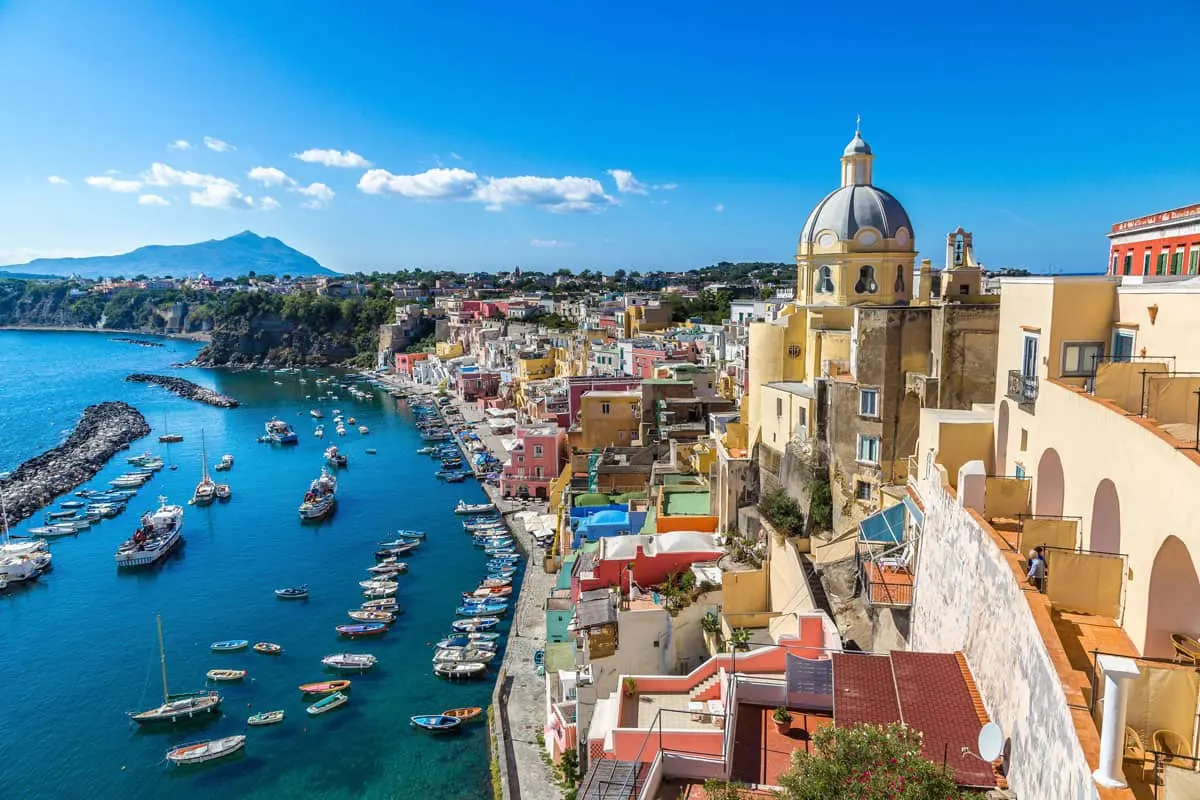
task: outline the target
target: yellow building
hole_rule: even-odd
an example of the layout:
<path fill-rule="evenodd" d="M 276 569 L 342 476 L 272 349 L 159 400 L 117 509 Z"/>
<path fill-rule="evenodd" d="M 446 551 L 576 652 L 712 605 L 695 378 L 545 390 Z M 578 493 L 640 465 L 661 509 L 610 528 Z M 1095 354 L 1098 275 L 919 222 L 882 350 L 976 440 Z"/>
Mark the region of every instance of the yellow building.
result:
<path fill-rule="evenodd" d="M 609 446 L 626 446 L 636 441 L 641 421 L 641 392 L 636 390 L 622 391 L 593 390 L 583 394 L 580 401 L 579 424 L 572 429 L 572 446 L 588 451 Z"/>
<path fill-rule="evenodd" d="M 435 343 L 435 352 L 438 357 L 444 359 L 455 358 L 464 355 L 464 350 L 463 345 L 459 342 L 448 342 L 440 341 Z"/>
<path fill-rule="evenodd" d="M 523 382 L 547 379 L 555 376 L 555 359 L 552 354 L 538 354 L 527 356 L 519 356 L 517 360 L 517 379 Z"/>

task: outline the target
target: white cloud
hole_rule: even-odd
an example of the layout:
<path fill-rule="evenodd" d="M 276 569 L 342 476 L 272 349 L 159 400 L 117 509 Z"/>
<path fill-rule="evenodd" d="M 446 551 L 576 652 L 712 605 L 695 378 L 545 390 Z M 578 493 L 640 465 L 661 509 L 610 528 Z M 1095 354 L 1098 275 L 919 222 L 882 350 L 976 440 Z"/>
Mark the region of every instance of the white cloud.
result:
<path fill-rule="evenodd" d="M 383 169 L 372 169 L 363 174 L 358 184 L 360 190 L 368 194 L 379 194 L 390 193 L 414 199 L 468 199 L 479 184 L 479 177 L 473 172 L 458 168 L 435 168 L 416 175 L 395 175 Z"/>
<path fill-rule="evenodd" d="M 194 190 L 188 195 L 191 204 L 203 207 L 218 208 L 253 208 L 253 198 L 243 194 L 236 183 L 227 179 L 191 171 L 182 171 L 156 161 L 142 176 L 146 185 L 157 186 L 184 186 Z"/>
<path fill-rule="evenodd" d="M 236 151 L 236 147 L 228 142 L 209 136 L 204 136 L 203 141 L 208 149 L 218 152 Z"/>
<path fill-rule="evenodd" d="M 370 162 L 358 154 L 352 151 L 341 151 L 334 149 L 310 149 L 293 155 L 294 158 L 309 163 L 316 163 L 331 167 L 366 168 L 371 166 Z"/>
<path fill-rule="evenodd" d="M 302 207 L 315 210 L 325 207 L 334 197 L 335 193 L 328 185 L 319 182 L 315 182 L 306 187 L 302 186 L 298 187 L 294 190 L 299 193 L 311 198 L 308 202 L 303 203 Z"/>
<path fill-rule="evenodd" d="M 52 175 L 47 178 L 48 182 L 55 185 L 69 185 L 69 181 L 59 176 L 56 175 Z"/>
<path fill-rule="evenodd" d="M 631 171 L 620 169 L 609 169 L 608 174 L 613 178 L 619 192 L 623 193 L 642 194 L 648 194 L 648 187 L 636 178 Z"/>
<path fill-rule="evenodd" d="M 537 238 L 530 240 L 529 244 L 534 247 L 543 248 L 561 248 L 572 247 L 574 243 L 555 240 L 545 240 Z"/>
<path fill-rule="evenodd" d="M 92 187 L 120 193 L 131 193 L 139 191 L 142 187 L 142 182 L 137 180 L 112 178 L 111 176 L 92 176 L 85 178 L 85 182 Z"/>
<path fill-rule="evenodd" d="M 156 194 L 141 194 L 138 199 L 138 204 L 146 206 L 169 206 L 170 202 L 165 198 Z"/>
<path fill-rule="evenodd" d="M 464 160 L 463 156 L 462 156 L 456 152 L 451 151 L 448 156 L 454 160 L 460 161 Z"/>
<path fill-rule="evenodd" d="M 713 210 L 718 213 L 724 212 L 725 208 L 724 203 L 715 205 Z"/>
<path fill-rule="evenodd" d="M 248 176 L 251 180 L 259 181 L 265 186 L 295 185 L 296 181 L 281 170 L 274 167 L 268 167 L 258 166 L 253 168 L 249 171 Z"/>
<path fill-rule="evenodd" d="M 168 145 L 169 149 L 184 150 L 188 150 L 192 149 L 192 145 L 188 140 L 179 139 L 181 140 L 176 140 Z"/>
<path fill-rule="evenodd" d="M 672 182 L 667 184 L 656 185 L 651 188 L 658 190 L 673 190 L 678 188 L 678 184 Z"/>
<path fill-rule="evenodd" d="M 394 194 L 413 199 L 426 200 L 452 200 L 484 203 L 487 210 L 498 211 L 509 205 L 533 205 L 557 212 L 599 211 L 618 202 L 606 193 L 597 179 L 571 176 L 556 178 L 529 176 L 483 178 L 471 171 L 459 168 L 438 168 L 413 175 L 397 175 L 382 169 L 372 169 L 364 174 L 357 185 L 360 190 L 369 194 Z"/>
<path fill-rule="evenodd" d="M 280 203 L 272 197 L 268 196 L 260 199 L 259 206 L 260 210 L 267 211 L 271 211 L 276 210 L 280 207 Z"/>

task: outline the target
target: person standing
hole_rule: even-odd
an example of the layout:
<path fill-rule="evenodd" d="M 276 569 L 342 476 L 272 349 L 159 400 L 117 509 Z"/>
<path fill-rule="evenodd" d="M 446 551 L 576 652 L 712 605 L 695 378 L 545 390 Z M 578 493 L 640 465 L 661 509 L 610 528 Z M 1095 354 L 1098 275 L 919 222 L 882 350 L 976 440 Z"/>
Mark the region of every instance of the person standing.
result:
<path fill-rule="evenodd" d="M 1040 592 L 1044 592 L 1047 567 L 1042 546 L 1038 546 L 1034 550 L 1030 551 L 1028 563 L 1027 581 L 1032 585 Z"/>

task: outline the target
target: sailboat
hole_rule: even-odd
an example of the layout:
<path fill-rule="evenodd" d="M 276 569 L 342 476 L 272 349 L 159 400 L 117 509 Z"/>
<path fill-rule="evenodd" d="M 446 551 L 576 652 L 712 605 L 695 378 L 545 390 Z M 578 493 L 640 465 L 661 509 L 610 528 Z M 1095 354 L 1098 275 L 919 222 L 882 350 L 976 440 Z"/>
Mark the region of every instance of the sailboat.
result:
<path fill-rule="evenodd" d="M 202 480 L 196 487 L 192 500 L 192 504 L 201 505 L 210 505 L 217 496 L 217 485 L 209 476 L 207 468 L 207 462 L 206 449 L 202 431 Z"/>
<path fill-rule="evenodd" d="M 171 695 L 168 691 L 165 652 L 163 644 L 161 617 L 156 618 L 162 677 L 164 703 L 158 707 L 140 712 L 129 712 L 130 718 L 139 725 L 163 722 L 175 723 L 188 720 L 198 715 L 218 713 L 222 699 L 221 695 L 215 691 L 208 691 Z"/>
<path fill-rule="evenodd" d="M 167 432 L 165 432 L 157 438 L 160 443 L 175 443 L 183 441 L 183 436 L 179 434 L 174 434 Z M 169 430 L 167 426 L 167 416 L 164 410 L 164 431 Z"/>

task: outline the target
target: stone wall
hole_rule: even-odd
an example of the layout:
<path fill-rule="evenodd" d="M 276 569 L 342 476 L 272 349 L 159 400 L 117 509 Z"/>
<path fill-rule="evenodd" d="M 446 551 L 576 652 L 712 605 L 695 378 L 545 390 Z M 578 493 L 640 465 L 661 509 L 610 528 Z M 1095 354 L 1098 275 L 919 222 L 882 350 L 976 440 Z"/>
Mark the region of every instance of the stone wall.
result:
<path fill-rule="evenodd" d="M 919 487 L 925 506 L 925 518 L 919 552 L 910 641 L 913 651 L 964 652 L 991 719 L 999 724 L 1011 741 L 1009 785 L 1021 800 L 1089 800 L 1097 796 L 1087 761 L 1078 739 L 1062 685 L 1022 591 L 1004 555 L 972 513 L 959 505 L 957 497 L 943 488 L 944 472 L 935 469 Z"/>

